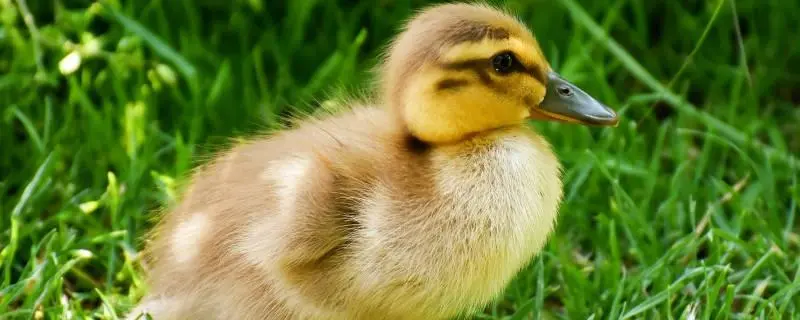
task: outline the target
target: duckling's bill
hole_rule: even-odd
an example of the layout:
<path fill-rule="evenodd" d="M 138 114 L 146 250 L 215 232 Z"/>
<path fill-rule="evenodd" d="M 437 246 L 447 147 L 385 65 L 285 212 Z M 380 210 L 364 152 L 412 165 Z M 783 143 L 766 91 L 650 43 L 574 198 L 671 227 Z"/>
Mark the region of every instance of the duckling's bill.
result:
<path fill-rule="evenodd" d="M 560 75 L 552 71 L 548 73 L 547 92 L 542 102 L 537 106 L 530 108 L 531 118 L 553 120 L 587 125 L 608 126 L 616 126 L 619 120 L 617 114 L 607 106 L 598 101 L 575 85 L 564 79 Z"/>

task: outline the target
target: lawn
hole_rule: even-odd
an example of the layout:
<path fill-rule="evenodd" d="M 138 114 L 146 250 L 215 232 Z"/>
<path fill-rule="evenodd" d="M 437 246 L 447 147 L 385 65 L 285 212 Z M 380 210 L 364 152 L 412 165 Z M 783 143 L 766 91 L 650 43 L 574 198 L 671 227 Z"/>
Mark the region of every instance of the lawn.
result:
<path fill-rule="evenodd" d="M 554 69 L 619 112 L 623 119 L 617 128 L 593 128 L 552 123 L 532 123 L 553 144 L 565 168 L 565 198 L 557 230 L 544 251 L 521 273 L 500 299 L 486 308 L 476 319 L 800 319 L 800 57 L 798 1 L 717 0 L 695 1 L 593 0 L 517 1 L 504 4 L 532 27 Z M 378 53 L 409 14 L 427 2 L 415 0 L 337 1 L 181 0 L 129 1 L 50 0 L 0 0 L 0 267 L 0 319 L 113 319 L 124 314 L 145 291 L 140 255 L 143 235 L 153 223 L 153 210 L 175 201 L 179 181 L 211 152 L 227 145 L 232 137 L 242 137 L 279 126 L 290 113 L 312 110 L 343 93 L 357 92 L 367 84 Z"/>

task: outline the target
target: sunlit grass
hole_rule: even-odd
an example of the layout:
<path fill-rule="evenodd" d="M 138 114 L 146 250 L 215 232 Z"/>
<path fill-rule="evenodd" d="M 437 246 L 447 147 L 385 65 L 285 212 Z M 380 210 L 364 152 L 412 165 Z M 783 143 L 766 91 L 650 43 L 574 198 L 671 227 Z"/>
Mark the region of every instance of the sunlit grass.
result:
<path fill-rule="evenodd" d="M 800 235 L 798 172 L 800 147 L 800 46 L 795 43 L 800 2 L 716 1 L 521 1 L 506 2 L 535 32 L 554 68 L 621 113 L 623 120 L 618 127 L 601 129 L 550 123 L 534 124 L 551 141 L 565 166 L 565 199 L 558 228 L 544 252 L 515 280 L 501 299 L 486 308 L 477 319 L 800 319 Z M 328 1 L 162 1 L 0 0 L 0 273 L 0 319 L 114 318 L 125 313 L 145 291 L 138 255 L 141 237 L 152 223 L 152 211 L 176 198 L 178 181 L 211 151 L 225 146 L 229 137 L 251 134 L 275 126 L 296 109 L 307 111 L 341 92 L 355 92 L 366 85 L 380 49 L 408 15 L 427 1 L 406 0 L 374 2 Z"/>

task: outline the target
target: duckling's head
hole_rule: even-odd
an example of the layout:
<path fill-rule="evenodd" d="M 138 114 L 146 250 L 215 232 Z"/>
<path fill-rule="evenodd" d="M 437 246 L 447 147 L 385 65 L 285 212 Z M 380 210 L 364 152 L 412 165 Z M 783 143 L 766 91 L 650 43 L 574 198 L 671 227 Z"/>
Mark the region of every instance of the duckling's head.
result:
<path fill-rule="evenodd" d="M 403 31 L 391 45 L 383 64 L 382 81 L 384 98 L 414 137 L 426 143 L 441 144 L 456 142 L 480 133 L 504 127 L 522 124 L 529 119 L 553 120 L 590 125 L 616 125 L 618 119 L 616 113 L 554 72 L 543 55 L 533 34 L 520 22 L 506 13 L 485 5 L 473 4 L 445 4 L 431 7 L 420 12 L 410 20 Z"/>

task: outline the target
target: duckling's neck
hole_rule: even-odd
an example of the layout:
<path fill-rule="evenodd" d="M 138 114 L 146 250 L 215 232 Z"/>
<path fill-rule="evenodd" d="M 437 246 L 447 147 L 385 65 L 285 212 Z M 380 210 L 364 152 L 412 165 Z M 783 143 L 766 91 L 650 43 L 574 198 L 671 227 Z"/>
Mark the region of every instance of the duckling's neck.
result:
<path fill-rule="evenodd" d="M 522 132 L 528 133 L 538 137 L 538 135 L 530 128 L 522 124 L 515 124 L 513 125 L 508 125 L 492 129 L 479 132 L 472 132 L 464 134 L 461 139 L 449 142 L 441 143 L 435 143 L 424 141 L 415 136 L 407 129 L 405 129 L 406 143 L 411 150 L 417 152 L 421 152 L 437 148 L 451 148 L 461 146 L 472 146 L 478 144 L 490 144 L 494 141 L 501 139 L 505 136 L 510 135 L 517 135 Z"/>
<path fill-rule="evenodd" d="M 500 291 L 520 268 L 543 247 L 555 223 L 562 192 L 559 164 L 546 141 L 527 126 L 517 125 L 479 133 L 453 144 L 431 146 L 424 156 L 423 174 L 414 177 L 425 182 L 406 187 L 390 188 L 386 190 L 406 190 L 402 201 L 397 201 L 404 218 L 404 234 L 426 235 L 424 238 L 407 239 L 403 237 L 393 237 L 391 241 L 410 241 L 413 248 L 425 248 L 424 252 L 409 251 L 409 256 L 430 261 L 440 261 L 440 256 L 424 256 L 431 252 L 447 252 L 450 256 L 426 276 L 444 284 L 435 287 L 457 287 L 470 294 L 465 296 L 485 298 Z M 384 209 L 384 199 L 397 199 L 395 194 L 383 194 L 379 192 L 364 202 Z M 429 218 L 408 221 L 408 213 Z M 457 274 L 437 271 L 459 269 Z M 404 177 L 414 173 L 404 172 L 397 177 Z M 423 231 L 409 232 L 415 228 Z"/>

